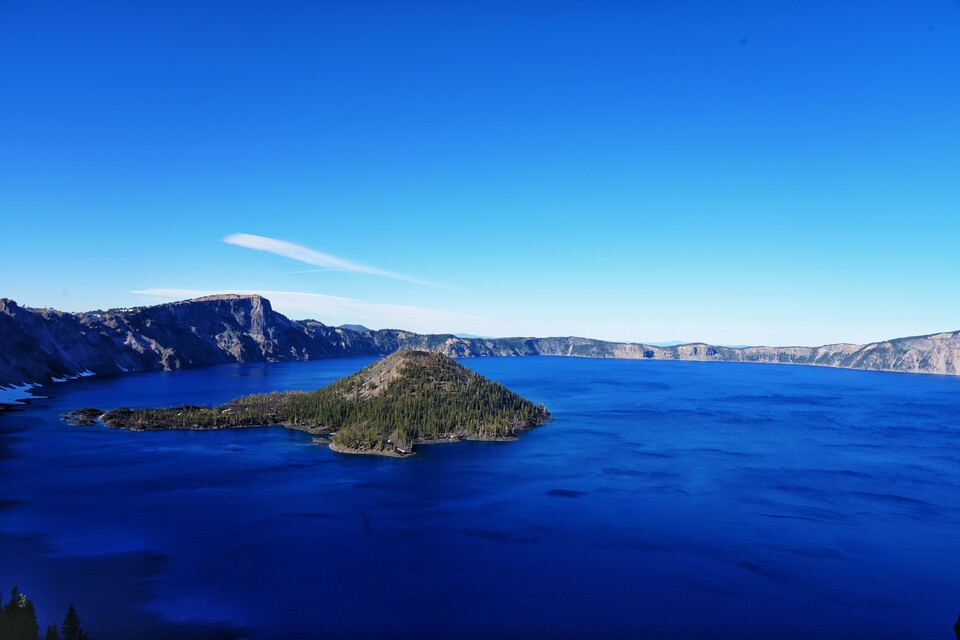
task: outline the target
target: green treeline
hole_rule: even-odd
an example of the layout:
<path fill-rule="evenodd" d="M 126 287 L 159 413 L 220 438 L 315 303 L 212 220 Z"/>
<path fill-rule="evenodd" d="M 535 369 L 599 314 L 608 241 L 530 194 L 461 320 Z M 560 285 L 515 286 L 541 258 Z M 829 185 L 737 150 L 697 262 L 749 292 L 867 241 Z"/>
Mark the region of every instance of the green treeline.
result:
<path fill-rule="evenodd" d="M 34 606 L 31 600 L 14 587 L 11 592 L 10 600 L 5 605 L 0 596 L 0 640 L 90 640 L 82 628 L 80 619 L 73 605 L 70 605 L 59 631 L 55 625 L 49 625 L 42 637 L 40 631 Z"/>
<path fill-rule="evenodd" d="M 417 441 L 440 438 L 463 437 L 493 438 L 514 436 L 517 432 L 544 423 L 549 415 L 544 405 L 536 405 L 496 383 L 488 380 L 441 354 L 405 352 L 416 356 L 401 355 L 395 372 L 385 383 L 376 378 L 384 369 L 381 361 L 327 387 L 310 392 L 290 392 L 248 395 L 218 406 L 186 406 L 164 409 L 119 409 L 104 414 L 103 419 L 108 425 L 135 429 L 212 428 L 281 424 L 314 431 L 335 432 L 333 442 L 343 447 L 378 451 L 394 447 L 407 451 Z"/>

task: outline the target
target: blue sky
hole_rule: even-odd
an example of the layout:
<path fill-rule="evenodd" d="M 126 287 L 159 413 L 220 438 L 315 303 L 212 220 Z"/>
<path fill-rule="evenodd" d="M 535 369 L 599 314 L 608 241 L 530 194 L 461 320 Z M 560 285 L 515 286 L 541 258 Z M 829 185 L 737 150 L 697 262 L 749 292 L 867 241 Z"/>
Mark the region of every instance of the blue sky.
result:
<path fill-rule="evenodd" d="M 9 0 L 0 7 L 0 294 L 30 305 L 74 310 L 150 303 L 219 291 L 262 291 L 287 315 L 340 323 L 491 335 L 578 335 L 630 341 L 702 340 L 730 344 L 810 344 L 871 340 L 960 328 L 960 7 L 956 0 L 904 2 L 294 3 L 45 3 Z"/>

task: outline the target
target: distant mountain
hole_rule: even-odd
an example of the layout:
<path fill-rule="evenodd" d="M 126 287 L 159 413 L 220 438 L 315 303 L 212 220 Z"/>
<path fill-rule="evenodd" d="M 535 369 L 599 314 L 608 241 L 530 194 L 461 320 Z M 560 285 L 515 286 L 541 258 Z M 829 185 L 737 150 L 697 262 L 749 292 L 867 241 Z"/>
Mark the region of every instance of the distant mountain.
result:
<path fill-rule="evenodd" d="M 490 339 L 490 336 L 482 336 L 466 333 L 455 333 L 454 336 L 458 338 L 477 339 Z"/>
<path fill-rule="evenodd" d="M 337 328 L 358 332 L 369 332 L 372 330 L 360 324 L 342 324 Z"/>
<path fill-rule="evenodd" d="M 428 335 L 399 330 L 360 331 L 327 326 L 315 320 L 293 321 L 273 310 L 269 301 L 259 295 L 219 295 L 153 306 L 102 312 L 72 313 L 23 307 L 8 299 L 0 299 L 0 402 L 9 402 L 29 391 L 24 385 L 49 383 L 83 375 L 117 374 L 128 371 L 173 370 L 193 366 L 232 362 L 279 361 L 356 356 L 384 356 L 400 349 L 433 351 L 453 357 L 545 355 L 585 357 L 781 363 L 952 375 L 960 374 L 960 331 L 904 338 L 868 344 L 837 344 L 814 347 L 726 347 L 697 343 L 668 346 L 612 342 L 576 337 L 463 338 L 450 334 Z"/>

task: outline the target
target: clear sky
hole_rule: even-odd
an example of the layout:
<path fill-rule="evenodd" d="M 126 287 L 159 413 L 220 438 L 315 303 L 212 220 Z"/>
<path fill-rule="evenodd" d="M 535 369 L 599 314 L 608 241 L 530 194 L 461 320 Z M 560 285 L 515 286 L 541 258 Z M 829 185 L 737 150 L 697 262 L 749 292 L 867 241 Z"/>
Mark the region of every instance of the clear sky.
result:
<path fill-rule="evenodd" d="M 729 344 L 812 344 L 865 341 L 960 328 L 960 1 L 793 1 L 369 3 L 48 2 L 1 0 L 0 11 L 0 294 L 27 305 L 76 310 L 151 303 L 219 291 L 262 291 L 285 314 L 327 322 L 492 335 L 577 335 L 629 341 L 701 340 Z"/>

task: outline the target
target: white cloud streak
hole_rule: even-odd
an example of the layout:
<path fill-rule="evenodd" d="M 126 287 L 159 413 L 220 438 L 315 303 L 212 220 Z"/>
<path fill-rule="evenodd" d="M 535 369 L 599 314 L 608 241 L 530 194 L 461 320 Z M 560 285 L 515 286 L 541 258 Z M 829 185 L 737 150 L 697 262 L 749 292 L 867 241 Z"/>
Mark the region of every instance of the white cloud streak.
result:
<path fill-rule="evenodd" d="M 442 286 L 435 283 L 421 280 L 405 275 L 350 261 L 294 243 L 262 236 L 242 233 L 233 233 L 222 239 L 225 243 L 241 247 L 274 254 L 327 270 L 334 270 L 369 274 L 403 281 L 415 284 L 430 286 Z"/>
<path fill-rule="evenodd" d="M 481 332 L 488 322 L 484 318 L 463 313 L 404 305 L 371 303 L 349 298 L 311 293 L 287 291 L 215 290 L 201 290 L 170 288 L 149 288 L 130 291 L 134 294 L 151 297 L 164 302 L 221 294 L 261 295 L 270 300 L 274 309 L 292 318 L 313 318 L 330 325 L 357 323 L 373 328 L 394 328 L 426 333 Z"/>

